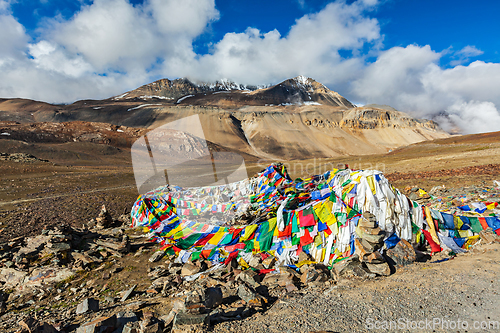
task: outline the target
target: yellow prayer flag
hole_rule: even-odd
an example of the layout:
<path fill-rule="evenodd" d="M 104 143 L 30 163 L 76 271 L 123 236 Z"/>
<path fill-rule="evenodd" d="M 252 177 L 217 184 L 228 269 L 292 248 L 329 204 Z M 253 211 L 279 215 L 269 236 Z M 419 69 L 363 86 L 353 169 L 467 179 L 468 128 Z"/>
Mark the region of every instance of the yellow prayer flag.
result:
<path fill-rule="evenodd" d="M 225 235 L 226 233 L 223 231 L 218 231 L 218 232 L 214 234 L 214 235 L 208 242 L 208 244 L 217 245 L 220 241 Z"/>
<path fill-rule="evenodd" d="M 470 232 L 469 234 L 469 230 L 458 230 L 458 232 L 460 236 L 460 238 L 466 238 L 472 235 L 471 234 Z"/>
<path fill-rule="evenodd" d="M 299 268 L 304 265 L 314 264 L 317 262 L 309 260 L 308 260 L 304 260 L 299 262 L 294 266 L 297 266 Z"/>
<path fill-rule="evenodd" d="M 460 230 L 461 229 L 463 225 L 463 221 L 457 216 L 454 216 L 454 222 L 456 229 Z"/>
<path fill-rule="evenodd" d="M 332 203 L 328 200 L 327 201 L 321 204 L 314 206 L 314 210 L 316 214 L 321 221 L 326 223 L 331 217 L 331 207 L 329 210 L 329 205 L 326 204 L 326 202 Z"/>
<path fill-rule="evenodd" d="M 190 228 L 182 228 L 181 231 L 174 235 L 173 240 L 177 240 L 181 238 L 184 238 L 190 235 L 195 232 Z"/>
<path fill-rule="evenodd" d="M 429 231 L 434 242 L 439 245 L 440 243 L 439 239 L 437 235 L 434 222 L 431 215 L 429 207 L 426 206 L 425 208 L 426 220 L 428 224 L 430 229 Z"/>
<path fill-rule="evenodd" d="M 268 220 L 269 224 L 269 228 L 268 230 L 269 232 L 273 231 L 273 236 L 277 236 L 279 231 L 277 227 L 276 229 L 277 222 L 277 218 L 275 217 L 272 218 Z"/>
<path fill-rule="evenodd" d="M 479 241 L 480 237 L 479 235 L 474 235 L 476 236 L 468 237 L 468 238 L 466 242 L 462 248 L 469 249 L 469 247 L 473 245 L 478 241 Z"/>
<path fill-rule="evenodd" d="M 332 215 L 332 218 L 328 221 L 326 222 L 329 228 L 334 235 L 337 235 L 339 231 L 338 226 L 338 225 L 337 221 L 334 215 Z"/>
<path fill-rule="evenodd" d="M 238 262 L 240 266 L 244 269 L 248 269 L 249 267 L 249 266 L 243 258 L 240 258 Z"/>
<path fill-rule="evenodd" d="M 376 194 L 376 190 L 374 182 L 374 178 L 373 175 L 369 175 L 371 176 L 366 177 L 366 179 L 371 190 L 374 195 Z"/>
<path fill-rule="evenodd" d="M 181 230 L 185 227 L 181 222 L 177 227 L 170 231 L 165 237 L 166 238 L 170 238 L 174 235 L 175 235 L 180 232 L 183 231 Z"/>
<path fill-rule="evenodd" d="M 247 240 L 253 235 L 256 230 L 258 226 L 258 224 L 253 224 L 255 225 L 252 225 L 245 227 L 243 235 L 240 238 L 240 242 L 246 241 Z"/>

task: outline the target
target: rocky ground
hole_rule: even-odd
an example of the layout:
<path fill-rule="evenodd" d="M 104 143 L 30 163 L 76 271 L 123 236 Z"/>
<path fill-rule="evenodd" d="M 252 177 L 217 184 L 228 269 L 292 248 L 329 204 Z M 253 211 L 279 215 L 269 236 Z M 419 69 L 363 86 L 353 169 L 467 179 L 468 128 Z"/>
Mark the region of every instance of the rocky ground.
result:
<path fill-rule="evenodd" d="M 41 234 L 30 238 L 19 237 L 0 244 L 0 329 L 4 332 L 203 332 L 268 332 L 363 331 L 396 322 L 400 325 L 416 325 L 423 320 L 431 321 L 433 326 L 423 331 L 449 331 L 443 327 L 459 320 L 470 325 L 489 325 L 489 331 L 498 327 L 500 308 L 500 289 L 498 285 L 500 237 L 489 231 L 468 253 L 458 255 L 444 252 L 432 256 L 423 249 L 413 249 L 408 242 L 402 241 L 379 258 L 364 246 L 364 235 L 353 257 L 335 264 L 331 270 L 320 264 L 308 263 L 306 254 L 299 262 L 305 263 L 297 270 L 275 265 L 275 258 L 257 254 L 246 264 L 233 260 L 225 265 L 214 265 L 207 261 L 179 263 L 172 257 L 166 256 L 154 243 L 148 242 L 141 231 L 124 226 L 129 218 L 126 214 L 114 219 L 103 206 L 98 216 L 87 223 L 87 228 L 58 227 L 44 229 Z M 362 223 L 366 229 L 374 222 L 367 217 Z"/>

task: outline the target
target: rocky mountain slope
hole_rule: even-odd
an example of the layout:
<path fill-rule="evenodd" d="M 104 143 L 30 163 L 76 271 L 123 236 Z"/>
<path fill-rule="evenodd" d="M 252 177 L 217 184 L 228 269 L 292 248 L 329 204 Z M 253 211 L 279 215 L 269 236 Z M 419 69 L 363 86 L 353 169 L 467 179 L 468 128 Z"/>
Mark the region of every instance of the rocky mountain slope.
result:
<path fill-rule="evenodd" d="M 312 79 L 300 76 L 269 87 L 249 87 L 225 81 L 208 84 L 196 84 L 186 79 L 169 80 L 165 78 L 121 95 L 104 100 L 82 100 L 69 105 L 57 105 L 21 99 L 0 99 L 0 121 L 10 121 L 27 124 L 42 122 L 61 123 L 78 121 L 108 123 L 102 126 L 111 128 L 115 135 L 119 126 L 137 129 L 154 129 L 170 122 L 194 115 L 198 117 L 202 125 L 205 139 L 226 149 L 268 159 L 294 159 L 317 158 L 382 153 L 394 148 L 422 141 L 448 137 L 448 133 L 441 130 L 435 122 L 414 118 L 402 112 L 378 106 L 357 107 L 340 95 Z M 84 137 L 92 137 L 96 134 L 89 127 Z M 14 139 L 6 135 L 0 135 L 0 139 Z M 130 140 L 134 139 L 138 135 L 131 135 Z M 128 146 L 130 141 L 125 140 Z"/>

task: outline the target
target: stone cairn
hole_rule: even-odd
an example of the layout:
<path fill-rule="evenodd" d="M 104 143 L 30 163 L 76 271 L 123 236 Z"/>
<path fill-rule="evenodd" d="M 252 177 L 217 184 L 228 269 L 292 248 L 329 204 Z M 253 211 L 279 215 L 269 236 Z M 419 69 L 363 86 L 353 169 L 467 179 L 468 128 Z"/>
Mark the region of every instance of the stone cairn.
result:
<path fill-rule="evenodd" d="M 390 275 L 390 268 L 385 259 L 379 251 L 384 245 L 385 232 L 378 226 L 375 216 L 369 212 L 365 212 L 362 217 L 358 222 L 356 229 L 356 233 L 359 238 L 355 238 L 355 254 L 358 255 L 358 259 L 369 272 L 385 276 Z"/>

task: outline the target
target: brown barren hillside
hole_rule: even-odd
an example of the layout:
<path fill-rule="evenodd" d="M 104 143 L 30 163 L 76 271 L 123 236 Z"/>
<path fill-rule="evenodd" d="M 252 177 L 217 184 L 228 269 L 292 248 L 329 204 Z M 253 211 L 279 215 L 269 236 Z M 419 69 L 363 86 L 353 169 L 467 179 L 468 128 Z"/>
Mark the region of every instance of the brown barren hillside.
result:
<path fill-rule="evenodd" d="M 422 141 L 448 137 L 433 121 L 417 119 L 402 112 L 375 107 L 356 107 L 342 96 L 312 79 L 299 76 L 269 87 L 248 87 L 225 81 L 212 84 L 195 84 L 186 79 L 169 80 L 163 79 L 115 97 L 101 101 L 85 100 L 68 105 L 56 105 L 26 100 L 0 100 L 0 120 L 27 123 L 47 122 L 58 123 L 79 121 L 107 123 L 112 128 L 124 127 L 142 129 L 153 129 L 170 122 L 194 115 L 198 116 L 203 128 L 205 138 L 215 144 L 261 158 L 290 160 L 294 159 L 321 158 L 383 153 L 395 148 Z"/>

